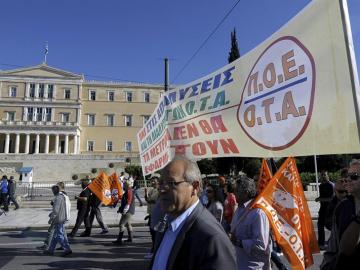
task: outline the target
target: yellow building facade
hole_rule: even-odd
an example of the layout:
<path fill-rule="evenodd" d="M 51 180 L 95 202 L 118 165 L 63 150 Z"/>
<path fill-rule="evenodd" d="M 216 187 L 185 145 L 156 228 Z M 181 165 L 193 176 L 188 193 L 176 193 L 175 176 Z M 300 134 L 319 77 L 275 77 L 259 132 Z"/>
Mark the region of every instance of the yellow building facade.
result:
<path fill-rule="evenodd" d="M 158 101 L 163 92 L 163 86 L 150 84 L 88 81 L 81 75 L 51 67 L 45 64 L 35 66 L 4 71 L 0 71 L 0 155 L 47 155 L 104 155 L 108 157 L 120 157 L 133 164 L 139 163 L 139 152 L 136 135 L 156 107 Z"/>

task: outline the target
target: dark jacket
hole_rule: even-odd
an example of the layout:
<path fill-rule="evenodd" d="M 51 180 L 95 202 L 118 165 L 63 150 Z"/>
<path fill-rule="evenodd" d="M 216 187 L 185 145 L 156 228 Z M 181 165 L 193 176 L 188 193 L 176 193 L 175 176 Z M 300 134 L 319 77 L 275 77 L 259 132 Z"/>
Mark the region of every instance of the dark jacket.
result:
<path fill-rule="evenodd" d="M 8 182 L 8 191 L 9 195 L 15 195 L 16 189 L 16 185 L 15 181 L 11 180 L 9 181 Z"/>
<path fill-rule="evenodd" d="M 85 208 L 85 209 L 89 207 L 89 200 L 91 193 L 90 189 L 86 188 L 83 190 L 82 190 L 79 196 L 80 197 L 86 197 L 87 199 L 87 201 L 79 200 L 77 200 L 77 210 L 81 210 L 81 209 Z"/>
<path fill-rule="evenodd" d="M 222 269 L 231 270 L 236 269 L 236 263 L 235 250 L 227 235 L 225 233 L 221 225 L 207 209 L 200 203 L 199 203 L 189 217 L 187 218 L 176 239 L 170 253 L 166 269 L 171 270 L 182 269 L 191 270 L 213 270 Z M 155 254 L 160 246 L 161 240 L 160 240 L 155 248 Z M 152 260 L 150 268 L 151 270 L 156 254 Z M 165 234 L 159 234 L 161 239 Z"/>

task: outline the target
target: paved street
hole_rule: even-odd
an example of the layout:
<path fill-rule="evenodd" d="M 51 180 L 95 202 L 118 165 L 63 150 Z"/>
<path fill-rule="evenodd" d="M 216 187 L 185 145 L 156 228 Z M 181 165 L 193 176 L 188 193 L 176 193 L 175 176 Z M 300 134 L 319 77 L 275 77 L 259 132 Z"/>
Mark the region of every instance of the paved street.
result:
<path fill-rule="evenodd" d="M 104 236 L 97 234 L 100 230 L 94 230 L 93 237 L 85 238 L 78 237 L 71 240 L 71 246 L 74 253 L 66 258 L 61 257 L 61 251 L 57 251 L 56 256 L 51 256 L 43 255 L 36 247 L 42 245 L 42 242 L 46 235 L 46 230 L 39 231 L 28 229 L 17 231 L 0 232 L 0 269 L 5 270 L 27 270 L 56 269 L 121 269 L 125 270 L 130 269 L 147 269 L 149 261 L 143 259 L 144 255 L 149 251 L 151 242 L 147 227 L 135 227 L 135 239 L 133 244 L 119 247 L 112 245 L 111 241 L 115 239 L 118 229 L 116 228 L 111 228 L 110 233 Z M 313 270 L 318 269 L 322 259 L 322 254 L 315 254 L 315 265 L 307 269 Z M 325 234 L 329 237 L 329 231 Z M 286 263 L 286 258 L 282 258 Z M 316 229 L 316 220 L 314 224 Z M 274 265 L 273 269 L 277 269 Z"/>
<path fill-rule="evenodd" d="M 135 230 L 135 243 L 120 247 L 114 246 L 111 242 L 118 233 L 118 229 L 114 228 L 110 230 L 110 233 L 104 236 L 96 234 L 89 238 L 84 238 L 78 237 L 71 240 L 71 246 L 73 250 L 73 254 L 65 258 L 60 256 L 63 251 L 57 251 L 56 256 L 51 256 L 43 255 L 41 251 L 36 249 L 36 247 L 42 245 L 44 239 L 46 235 L 46 231 L 38 231 L 28 230 L 18 231 L 0 232 L 0 270 L 17 270 L 66 269 L 121 269 L 125 270 L 130 269 L 147 269 L 149 261 L 143 259 L 144 255 L 149 251 L 151 241 L 147 227 L 137 227 Z"/>
<path fill-rule="evenodd" d="M 45 238 L 48 226 L 48 215 L 51 210 L 50 207 L 42 208 L 22 208 L 16 211 L 11 209 L 6 215 L 0 216 L 0 270 L 21 270 L 30 269 L 34 270 L 47 269 L 136 269 L 147 269 L 149 261 L 143 259 L 144 255 L 149 251 L 151 242 L 147 226 L 144 227 L 146 212 L 146 206 L 141 207 L 137 206 L 133 221 L 135 225 L 135 243 L 127 246 L 120 247 L 112 246 L 111 241 L 115 239 L 118 232 L 117 225 L 119 221 L 120 215 L 116 213 L 116 209 L 109 207 L 102 207 L 102 212 L 105 223 L 112 227 L 109 234 L 104 236 L 98 234 L 101 230 L 95 220 L 94 223 L 93 236 L 89 238 L 82 238 L 78 237 L 71 240 L 71 246 L 74 252 L 71 256 L 64 258 L 60 257 L 61 252 L 58 252 L 56 256 L 44 256 L 36 247 L 41 245 L 44 238 Z M 318 208 L 318 204 L 313 201 L 308 201 L 309 207 L 313 220 L 315 231 L 317 230 L 316 220 Z M 315 265 L 307 269 L 318 269 L 322 259 L 322 253 L 315 255 Z M 67 231 L 74 225 L 77 213 L 76 209 L 73 207 L 71 213 L 71 219 Z M 84 230 L 81 228 L 77 235 Z"/>

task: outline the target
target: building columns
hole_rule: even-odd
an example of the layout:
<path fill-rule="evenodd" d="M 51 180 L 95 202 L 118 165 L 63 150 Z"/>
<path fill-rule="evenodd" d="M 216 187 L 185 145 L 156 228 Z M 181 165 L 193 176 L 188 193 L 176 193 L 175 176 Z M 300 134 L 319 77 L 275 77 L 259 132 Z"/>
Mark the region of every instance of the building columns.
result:
<path fill-rule="evenodd" d="M 25 150 L 25 154 L 29 154 L 30 140 L 30 134 L 26 134 Z"/>
<path fill-rule="evenodd" d="M 80 144 L 81 146 L 80 136 L 78 135 L 75 136 L 78 138 L 77 141 L 77 154 L 80 154 Z"/>
<path fill-rule="evenodd" d="M 49 152 L 49 136 L 51 135 L 47 134 L 46 133 L 45 144 L 45 154 L 48 154 Z"/>
<path fill-rule="evenodd" d="M 74 135 L 74 143 L 73 154 L 77 154 L 78 144 L 78 139 L 77 135 Z"/>
<path fill-rule="evenodd" d="M 36 134 L 35 150 L 35 154 L 39 154 L 40 139 L 40 134 Z"/>
<path fill-rule="evenodd" d="M 9 135 L 7 132 L 5 142 L 5 146 L 4 153 L 7 154 L 9 153 L 10 137 L 10 133 Z"/>
<path fill-rule="evenodd" d="M 65 137 L 64 154 L 68 154 L 68 150 L 69 140 L 69 135 L 66 134 Z"/>
<path fill-rule="evenodd" d="M 37 99 L 39 98 L 39 85 L 40 84 L 36 83 L 35 88 L 35 93 L 34 98 Z"/>
<path fill-rule="evenodd" d="M 56 134 L 55 141 L 55 154 L 59 154 L 59 136 L 60 135 Z"/>
<path fill-rule="evenodd" d="M 48 89 L 49 85 L 47 84 L 45 84 L 44 87 L 44 98 L 47 99 L 48 99 Z"/>
<path fill-rule="evenodd" d="M 25 98 L 29 98 L 30 96 L 30 83 L 27 83 L 26 86 L 25 94 Z"/>
<path fill-rule="evenodd" d="M 15 147 L 15 154 L 19 154 L 20 139 L 20 134 L 16 134 Z"/>

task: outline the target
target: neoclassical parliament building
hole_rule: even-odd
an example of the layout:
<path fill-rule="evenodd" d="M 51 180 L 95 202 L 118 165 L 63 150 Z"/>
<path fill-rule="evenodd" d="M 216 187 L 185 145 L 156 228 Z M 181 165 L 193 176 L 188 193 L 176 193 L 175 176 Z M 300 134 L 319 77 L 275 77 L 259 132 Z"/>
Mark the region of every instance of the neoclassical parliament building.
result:
<path fill-rule="evenodd" d="M 70 72 L 49 66 L 43 63 L 39 65 L 0 72 L 0 173 L 12 170 L 16 167 L 26 166 L 34 168 L 34 181 L 59 180 L 60 176 L 69 178 L 76 173 L 85 173 L 94 168 L 106 167 L 109 162 L 124 164 L 139 164 L 139 155 L 136 134 L 147 120 L 155 108 L 160 97 L 164 90 L 164 86 L 150 84 L 95 81 L 86 80 L 83 75 Z"/>

